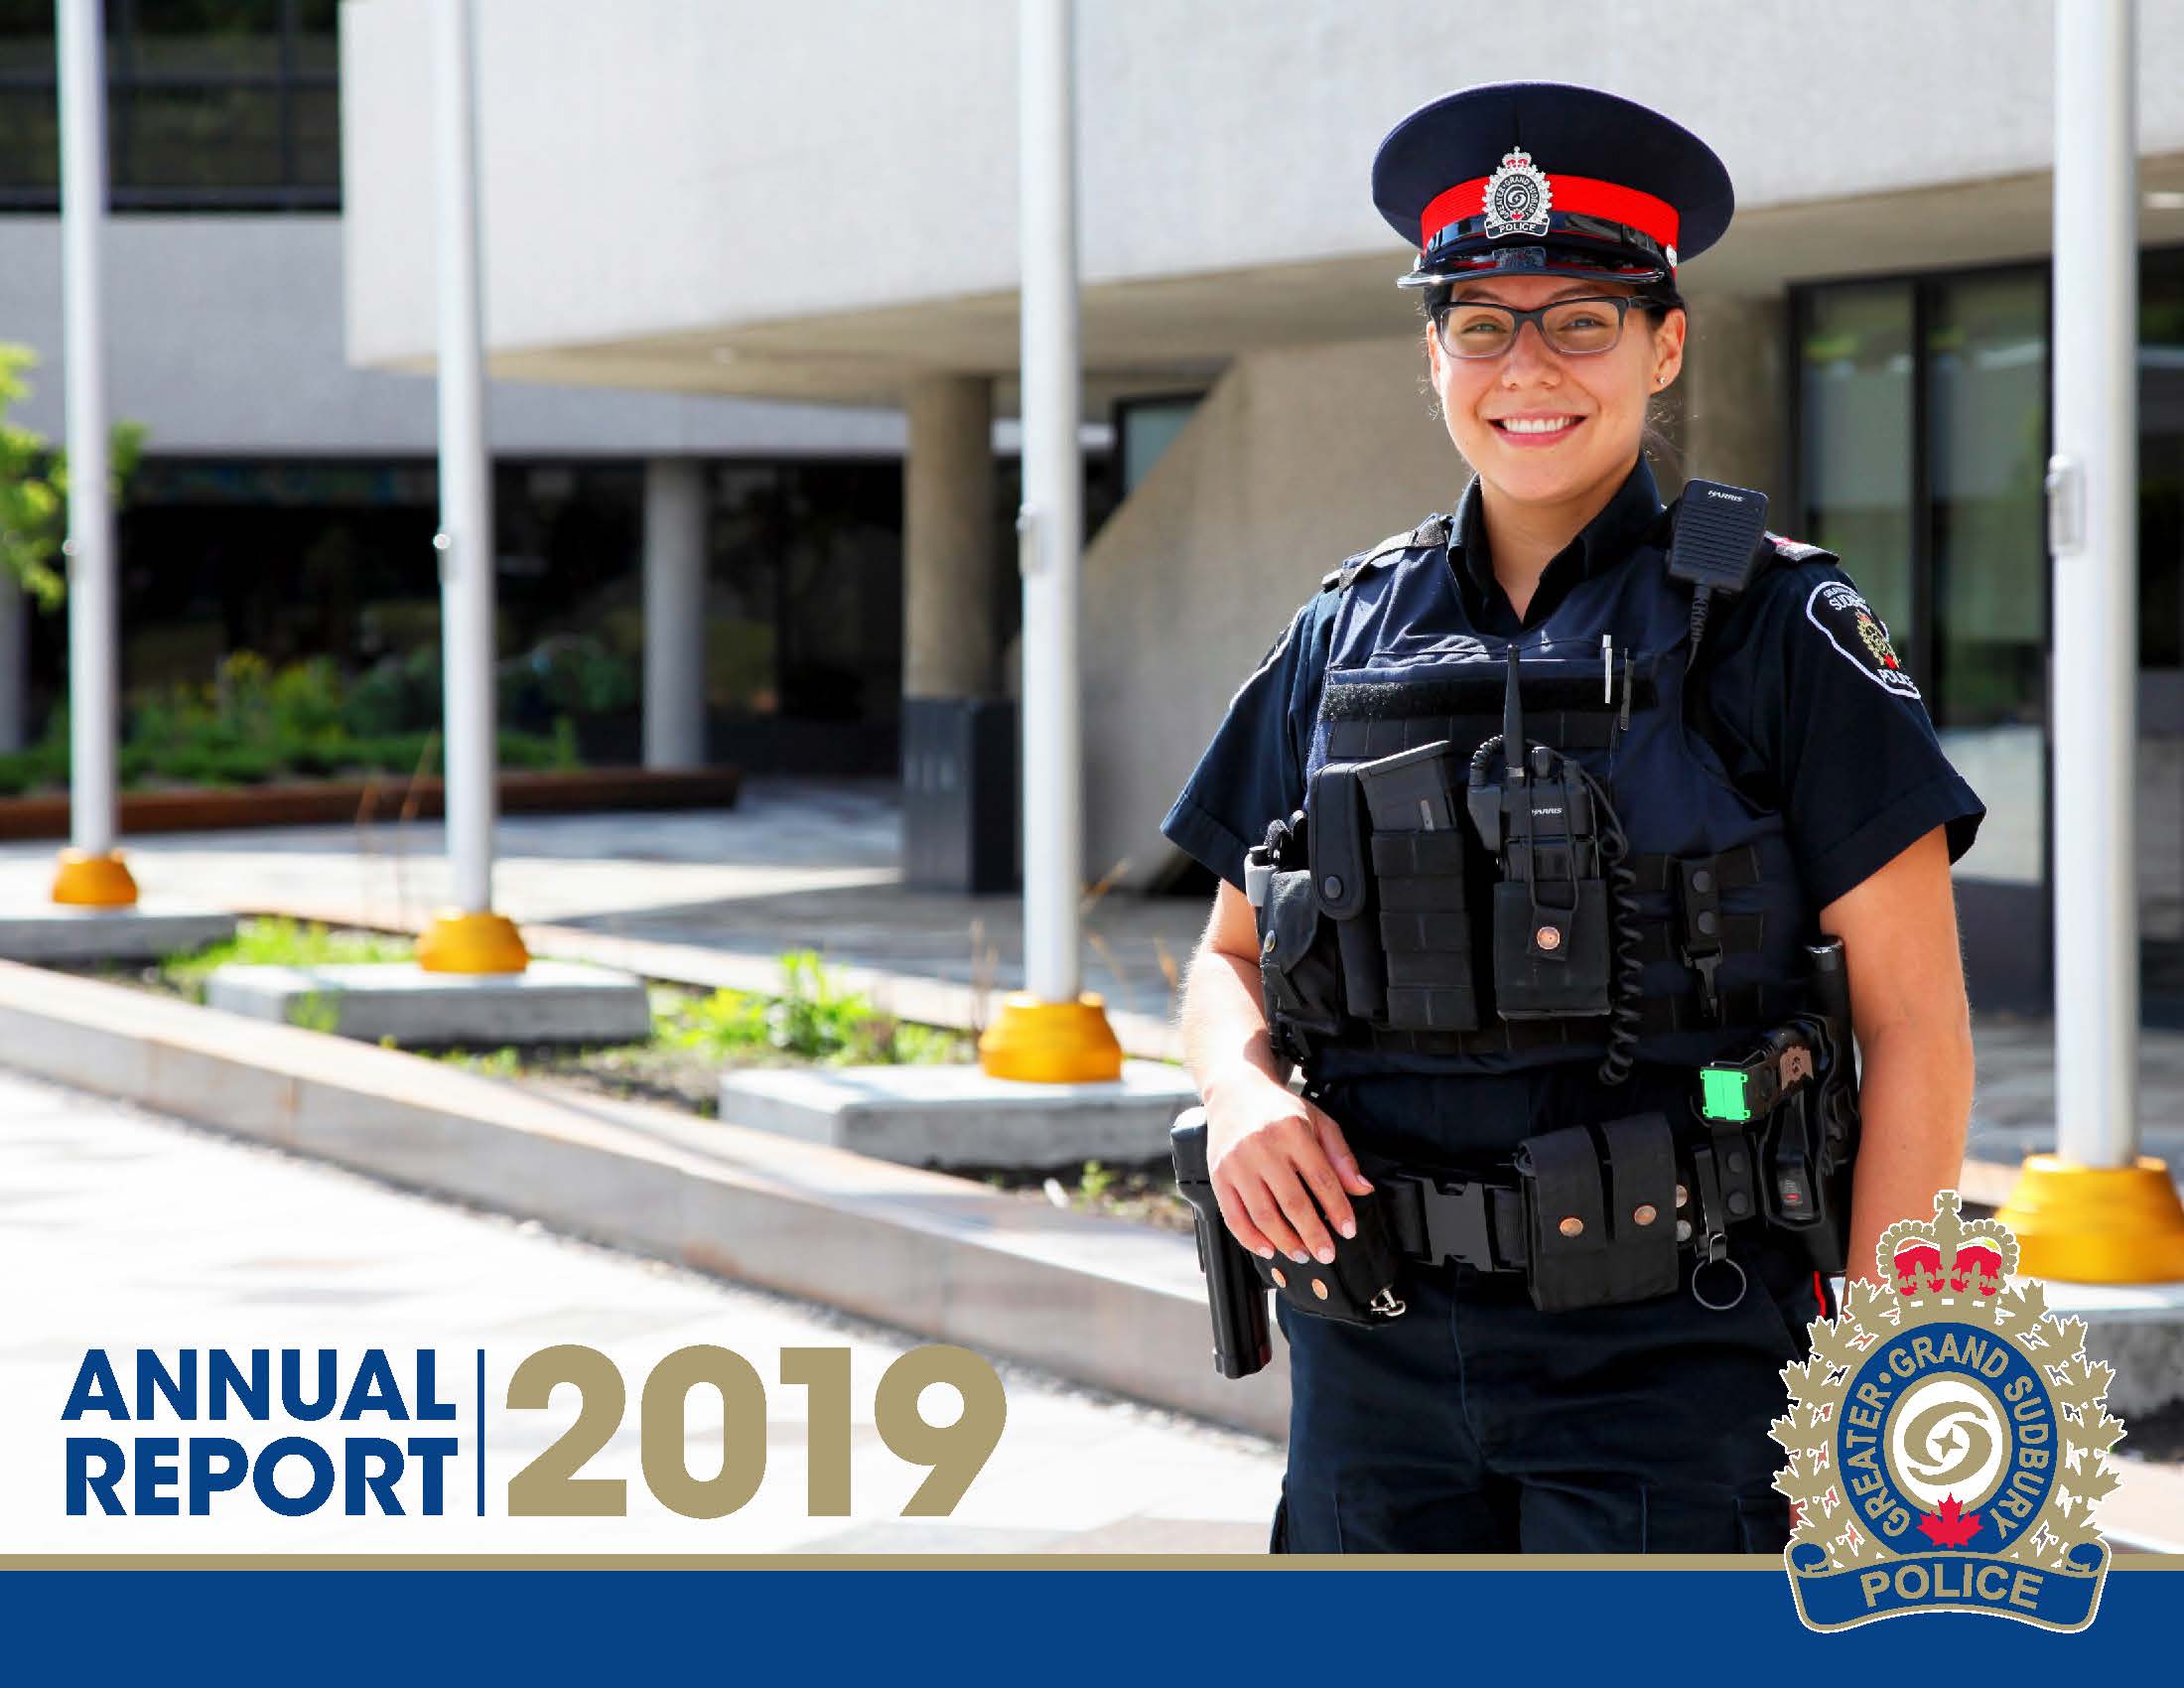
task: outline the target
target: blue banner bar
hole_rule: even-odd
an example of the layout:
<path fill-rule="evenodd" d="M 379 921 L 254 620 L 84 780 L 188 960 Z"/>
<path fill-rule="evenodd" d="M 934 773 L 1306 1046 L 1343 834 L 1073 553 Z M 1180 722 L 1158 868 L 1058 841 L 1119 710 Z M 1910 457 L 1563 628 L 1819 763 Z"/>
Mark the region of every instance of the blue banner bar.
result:
<path fill-rule="evenodd" d="M 753 1679 L 770 1665 L 803 1680 L 839 1680 L 850 1670 L 957 1681 L 1120 1682 L 1188 1669 L 1212 1679 L 1358 1682 L 1410 1663 L 1451 1682 L 1503 1660 L 1541 1680 L 1573 1680 L 1593 1666 L 1622 1678 L 1703 1632 L 1709 1657 L 1747 1661 L 1773 1681 L 1794 1669 L 1897 1673 L 1916 1660 L 1946 1661 L 1954 1679 L 2013 1681 L 2029 1672 L 2119 1668 L 2170 1653 L 2184 1579 L 2171 1572 L 2113 1575 L 2092 1626 L 2075 1635 L 2029 1632 L 2022 1624 L 1949 1612 L 1828 1634 L 1804 1627 L 1780 1565 L 1766 1571 L 1278 1570 L 1079 1570 L 1006 1559 L 997 1570 L 318 1570 L 0 1571 L 0 1682 L 76 1680 L 367 1682 L 511 1681 L 531 1667 L 547 1682 L 598 1672 L 651 1678 L 680 1665 L 714 1680 Z"/>

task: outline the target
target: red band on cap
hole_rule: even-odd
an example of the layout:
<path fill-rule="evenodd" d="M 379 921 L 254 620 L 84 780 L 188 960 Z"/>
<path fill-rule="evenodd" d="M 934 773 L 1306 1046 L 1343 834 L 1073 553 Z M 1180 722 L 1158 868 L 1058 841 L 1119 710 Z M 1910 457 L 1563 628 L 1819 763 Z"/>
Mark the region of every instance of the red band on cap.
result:
<path fill-rule="evenodd" d="M 1674 206 L 1644 192 L 1596 179 L 1548 174 L 1550 211 L 1597 217 L 1636 228 L 1665 249 L 1676 246 L 1680 220 Z M 1430 247 L 1437 234 L 1454 222 L 1484 215 L 1486 190 L 1490 178 L 1481 177 L 1443 191 L 1428 205 L 1422 218 L 1421 247 Z"/>

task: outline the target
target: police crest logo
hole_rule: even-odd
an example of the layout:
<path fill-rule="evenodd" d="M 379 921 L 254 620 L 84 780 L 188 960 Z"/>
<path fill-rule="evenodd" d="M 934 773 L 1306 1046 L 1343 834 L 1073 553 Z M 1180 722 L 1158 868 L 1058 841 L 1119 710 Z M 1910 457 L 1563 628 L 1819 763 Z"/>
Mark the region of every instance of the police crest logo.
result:
<path fill-rule="evenodd" d="M 1516 234 L 1543 236 L 1550 232 L 1551 187 L 1546 175 L 1534 165 L 1530 155 L 1519 146 L 1506 154 L 1489 180 L 1484 197 L 1484 234 L 1491 239 Z"/>
<path fill-rule="evenodd" d="M 1884 1232 L 1876 1257 L 1884 1284 L 1849 1283 L 1839 1318 L 1814 1321 L 1812 1357 L 1784 1369 L 1792 1406 L 1770 1433 L 1790 1458 L 1775 1483 L 1798 1511 L 1785 1559 L 1798 1616 L 1812 1629 L 1835 1630 L 1917 1612 L 1982 1612 L 2057 1630 L 2081 1630 L 2094 1619 L 2111 1553 L 2095 1527 L 2093 1509 L 2118 1482 L 2110 1455 L 2124 1427 L 2104 1405 L 2113 1368 L 2084 1354 L 2085 1324 L 2049 1313 L 2041 1283 L 2011 1280 L 2018 1245 L 1994 1220 L 1964 1220 L 1957 1192 L 1942 1191 L 1931 1221 L 1902 1220 Z"/>
<path fill-rule="evenodd" d="M 1846 660 L 1892 695 L 1913 700 L 1921 698 L 1918 687 L 1902 666 L 1885 626 L 1854 588 L 1842 581 L 1824 581 L 1814 588 L 1807 601 L 1806 617 Z"/>

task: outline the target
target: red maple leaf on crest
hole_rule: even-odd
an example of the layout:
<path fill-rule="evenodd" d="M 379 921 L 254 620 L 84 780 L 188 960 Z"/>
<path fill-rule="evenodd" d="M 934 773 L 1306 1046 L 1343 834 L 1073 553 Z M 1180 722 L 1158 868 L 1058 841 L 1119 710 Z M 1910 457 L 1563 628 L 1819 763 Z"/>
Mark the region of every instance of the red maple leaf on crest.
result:
<path fill-rule="evenodd" d="M 1937 1513 L 1922 1517 L 1916 1527 L 1938 1547 L 1963 1547 L 1979 1531 L 1981 1516 L 1979 1512 L 1960 1514 L 1960 1504 L 1952 1493 L 1944 1499 Z"/>

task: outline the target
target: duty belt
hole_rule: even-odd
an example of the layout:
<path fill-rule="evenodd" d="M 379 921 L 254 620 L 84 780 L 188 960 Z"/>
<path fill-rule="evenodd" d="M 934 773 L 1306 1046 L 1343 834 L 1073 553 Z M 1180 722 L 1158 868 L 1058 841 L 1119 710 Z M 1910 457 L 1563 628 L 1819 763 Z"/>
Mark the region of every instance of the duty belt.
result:
<path fill-rule="evenodd" d="M 1359 1162 L 1381 1196 L 1382 1211 L 1398 1250 L 1407 1258 L 1433 1266 L 1451 1262 L 1483 1274 L 1527 1274 L 1531 1268 L 1523 1180 L 1514 1168 L 1469 1173 L 1367 1155 Z M 1711 1141 L 1690 1145 L 1677 1154 L 1676 1211 L 1659 1215 L 1659 1221 L 1675 1225 L 1677 1251 L 1704 1263 L 1722 1259 L 1726 1227 L 1763 1216 L 1750 1201 L 1729 1201 L 1722 1196 L 1722 1175 L 1734 1164 L 1734 1183 L 1742 1184 L 1758 1163 L 1758 1149 L 1747 1133 L 1715 1131 Z M 1742 1291 L 1741 1272 L 1724 1305 L 1732 1305 Z"/>

